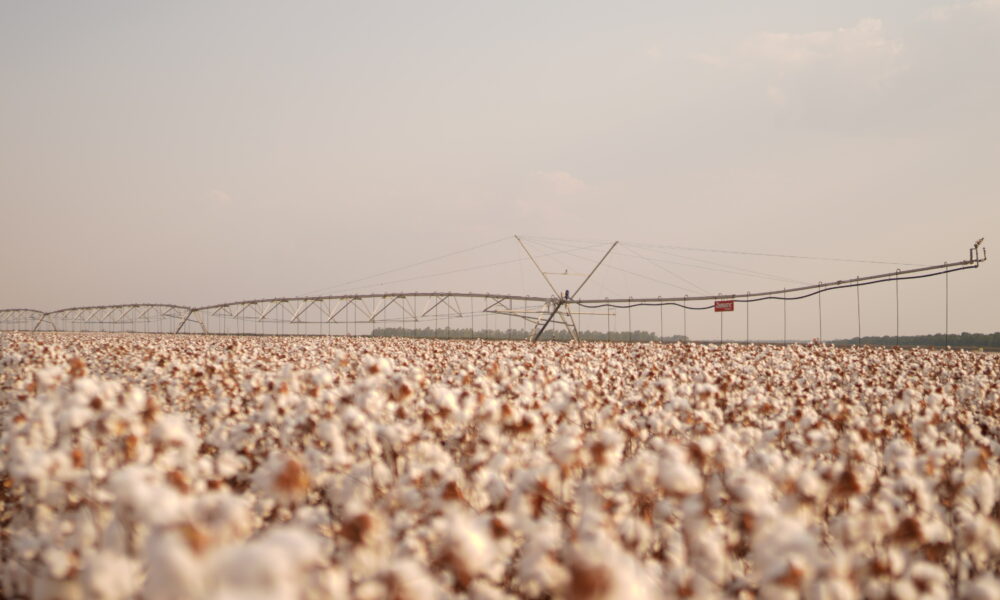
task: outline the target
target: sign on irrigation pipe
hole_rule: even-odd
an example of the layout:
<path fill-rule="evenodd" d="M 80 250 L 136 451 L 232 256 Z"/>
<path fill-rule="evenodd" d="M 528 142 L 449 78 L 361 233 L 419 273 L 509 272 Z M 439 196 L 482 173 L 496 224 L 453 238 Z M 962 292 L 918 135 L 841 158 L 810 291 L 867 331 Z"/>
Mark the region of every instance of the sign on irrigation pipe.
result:
<path fill-rule="evenodd" d="M 719 300 L 714 302 L 714 308 L 715 312 L 725 312 L 734 310 L 734 300 Z"/>

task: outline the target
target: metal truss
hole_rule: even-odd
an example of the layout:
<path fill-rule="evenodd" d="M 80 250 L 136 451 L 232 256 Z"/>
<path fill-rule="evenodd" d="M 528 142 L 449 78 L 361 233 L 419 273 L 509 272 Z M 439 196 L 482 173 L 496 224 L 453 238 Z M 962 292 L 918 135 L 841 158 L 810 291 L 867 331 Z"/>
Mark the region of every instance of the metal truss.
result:
<path fill-rule="evenodd" d="M 578 339 L 577 320 L 587 315 L 607 316 L 609 322 L 615 310 L 643 306 L 677 306 L 687 310 L 707 310 L 719 299 L 747 303 L 765 300 L 792 301 L 838 289 L 935 276 L 977 267 L 986 260 L 986 254 L 977 241 L 966 260 L 811 285 L 763 292 L 680 297 L 579 299 L 575 297 L 615 246 L 612 245 L 575 291 L 560 293 L 538 267 L 553 293 L 550 297 L 467 292 L 409 292 L 272 298 L 240 301 L 197 307 L 168 304 L 128 304 L 76 307 L 47 312 L 30 309 L 0 309 L 0 331 L 57 331 L 277 335 L 368 335 L 377 329 L 450 331 L 454 327 L 483 332 L 505 331 L 508 335 L 537 340 L 550 322 L 561 323 L 574 339 Z"/>

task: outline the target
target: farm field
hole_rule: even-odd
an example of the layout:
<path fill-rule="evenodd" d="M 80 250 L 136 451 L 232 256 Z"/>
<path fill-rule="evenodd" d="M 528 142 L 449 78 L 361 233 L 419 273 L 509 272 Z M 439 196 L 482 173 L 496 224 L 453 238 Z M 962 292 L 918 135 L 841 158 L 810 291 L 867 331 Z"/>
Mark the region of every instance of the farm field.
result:
<path fill-rule="evenodd" d="M 546 598 L 591 599 L 698 598 L 1000 598 L 1000 354 L 868 347 L 443 341 L 390 338 L 327 338 L 1 333 L 0 343 L 0 597 L 44 599 L 307 599 Z"/>

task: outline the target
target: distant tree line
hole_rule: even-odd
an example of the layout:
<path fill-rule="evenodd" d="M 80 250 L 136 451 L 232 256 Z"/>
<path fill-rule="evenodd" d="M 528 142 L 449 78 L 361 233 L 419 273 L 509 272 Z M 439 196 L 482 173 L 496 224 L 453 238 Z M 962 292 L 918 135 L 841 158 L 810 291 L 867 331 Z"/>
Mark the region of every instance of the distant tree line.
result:
<path fill-rule="evenodd" d="M 915 346 L 943 347 L 947 345 L 953 347 L 970 347 L 1000 349 L 1000 332 L 990 333 L 975 333 L 963 332 L 959 334 L 948 334 L 947 339 L 943 333 L 912 336 L 900 336 L 897 343 L 897 337 L 893 335 L 887 336 L 865 336 L 861 338 L 861 344 L 866 345 L 893 346 L 897 345 L 910 347 Z M 830 342 L 836 345 L 853 345 L 858 344 L 858 337 L 853 338 L 836 340 Z"/>
<path fill-rule="evenodd" d="M 525 340 L 529 332 L 522 330 L 509 329 L 505 330 L 460 328 L 428 328 L 416 329 L 400 327 L 380 327 L 373 330 L 372 337 L 432 338 L 447 339 Z M 625 332 L 615 331 L 610 332 L 585 330 L 578 333 L 583 341 L 639 342 L 661 342 L 666 343 L 682 341 L 688 341 L 686 337 L 681 335 L 661 337 L 652 332 L 640 331 Z M 540 338 L 544 341 L 568 341 L 572 339 L 571 334 L 565 330 L 546 330 Z"/>

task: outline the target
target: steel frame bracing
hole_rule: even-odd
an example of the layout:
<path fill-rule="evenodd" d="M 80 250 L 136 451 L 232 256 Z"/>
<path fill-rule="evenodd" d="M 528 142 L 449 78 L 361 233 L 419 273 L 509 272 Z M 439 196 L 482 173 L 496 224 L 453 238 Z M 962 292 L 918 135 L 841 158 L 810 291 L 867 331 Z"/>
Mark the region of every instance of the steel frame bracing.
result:
<path fill-rule="evenodd" d="M 575 297 L 615 247 L 616 241 L 595 265 L 575 291 L 560 294 L 533 257 L 527 253 L 552 291 L 553 296 L 541 296 L 467 292 L 406 292 L 287 297 L 247 300 L 198 307 L 142 303 L 75 307 L 46 312 L 33 309 L 0 309 L 0 330 L 165 333 L 291 335 L 357 335 L 360 328 L 393 327 L 438 329 L 443 321 L 448 328 L 453 319 L 468 320 L 475 333 L 477 318 L 486 320 L 480 331 L 488 330 L 491 316 L 497 324 L 505 317 L 510 333 L 516 320 L 524 338 L 537 340 L 552 321 L 562 324 L 574 339 L 579 339 L 576 318 L 582 315 L 606 315 L 609 323 L 615 310 L 644 306 L 676 306 L 685 310 L 710 310 L 716 300 L 731 300 L 736 303 L 750 303 L 769 300 L 794 301 L 840 289 L 891 282 L 935 276 L 978 267 L 986 258 L 986 250 L 977 243 L 969 252 L 969 259 L 779 290 L 698 296 L 583 299 Z"/>

